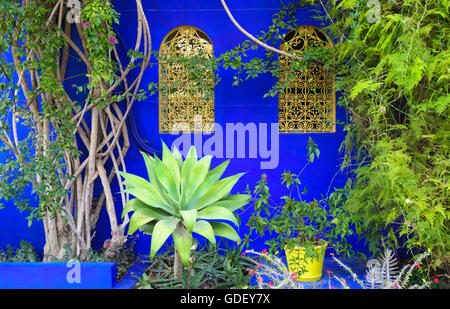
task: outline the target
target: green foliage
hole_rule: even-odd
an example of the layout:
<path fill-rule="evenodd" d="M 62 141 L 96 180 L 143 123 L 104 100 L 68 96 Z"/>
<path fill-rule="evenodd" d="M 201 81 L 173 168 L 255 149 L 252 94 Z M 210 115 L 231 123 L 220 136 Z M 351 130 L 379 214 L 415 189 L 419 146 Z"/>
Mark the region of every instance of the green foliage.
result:
<path fill-rule="evenodd" d="M 343 124 L 347 136 L 341 148 L 345 152 L 341 170 L 354 176 L 353 180 L 342 189 L 345 197 L 345 210 L 358 232 L 367 242 L 374 253 L 387 246 L 394 248 L 405 246 L 410 249 L 417 248 L 431 252 L 437 266 L 448 263 L 450 250 L 448 181 L 449 169 L 449 76 L 449 0 L 403 1 L 380 0 L 380 14 L 366 1 L 338 1 L 306 0 L 285 2 L 279 13 L 275 14 L 269 29 L 257 37 L 269 45 L 277 47 L 285 34 L 301 23 L 294 17 L 300 7 L 309 7 L 326 33 L 332 38 L 335 46 L 334 51 L 319 47 L 306 49 L 302 55 L 303 61 L 291 61 L 290 73 L 304 69 L 312 62 L 320 62 L 336 74 L 336 89 L 339 95 L 338 104 L 348 110 L 347 122 Z M 267 73 L 278 78 L 278 55 L 268 51 L 261 57 L 251 57 L 250 52 L 258 48 L 254 42 L 246 41 L 219 57 L 221 66 L 236 70 L 234 85 Z M 275 96 L 287 86 L 278 82 L 264 96 Z"/>
<path fill-rule="evenodd" d="M 176 148 L 172 154 L 163 142 L 163 154 L 162 161 L 157 157 L 151 157 L 142 152 L 147 169 L 150 182 L 140 177 L 126 173 L 120 173 L 125 180 L 126 192 L 136 197 L 125 206 L 123 214 L 134 211 L 130 221 L 128 233 L 132 234 L 138 229 L 152 236 L 150 255 L 152 259 L 171 234 L 178 252 L 184 265 L 188 266 L 191 249 L 194 244 L 193 233 L 201 235 L 208 239 L 212 244 L 216 243 L 215 236 L 225 237 L 238 243 L 241 241 L 239 235 L 229 224 L 210 220 L 221 220 L 232 221 L 237 227 L 238 223 L 232 212 L 248 203 L 249 196 L 240 194 L 230 196 L 230 191 L 243 174 L 238 174 L 219 180 L 229 163 L 229 160 L 210 170 L 211 156 L 206 156 L 197 161 L 196 147 L 191 147 L 184 161 Z"/>
<path fill-rule="evenodd" d="M 40 259 L 35 248 L 31 244 L 26 241 L 20 241 L 20 247 L 15 249 L 8 245 L 6 251 L 0 250 L 0 262 L 40 262 Z"/>
<path fill-rule="evenodd" d="M 298 288 L 302 290 L 303 286 L 297 282 L 296 274 L 290 272 L 288 267 L 281 259 L 266 252 L 266 253 L 257 252 L 252 250 L 246 250 L 245 252 L 247 260 L 253 264 L 254 269 L 250 269 L 254 273 L 259 289 L 294 289 Z"/>
<path fill-rule="evenodd" d="M 374 252 L 383 247 L 396 248 L 405 245 L 408 249 L 419 248 L 431 252 L 437 266 L 447 261 L 450 249 L 448 180 L 449 172 L 449 114 L 448 69 L 450 60 L 448 48 L 449 44 L 449 1 L 381 1 L 381 10 L 378 22 L 370 22 L 367 17 L 371 9 L 364 1 L 326 1 L 325 12 L 316 17 L 326 25 L 325 29 L 336 38 L 336 58 L 337 90 L 342 93 L 338 103 L 349 111 L 349 123 L 344 126 L 347 136 L 342 148 L 346 151 L 342 169 L 355 174 L 345 207 L 358 227 L 357 232 L 363 235 Z M 323 1 L 314 1 L 319 4 Z"/>
<path fill-rule="evenodd" d="M 64 77 L 60 77 L 60 52 L 67 43 L 63 38 L 58 27 L 49 17 L 57 1 L 53 0 L 31 2 L 22 6 L 20 1 L 9 1 L 0 3 L 0 33 L 0 54 L 11 54 L 15 60 L 9 62 L 7 57 L 0 57 L 0 138 L 2 142 L 0 150 L 11 158 L 0 164 L 0 200 L 5 201 L 13 200 L 19 210 L 28 212 L 29 225 L 36 219 L 41 219 L 46 210 L 53 215 L 61 212 L 61 199 L 67 195 L 68 191 L 63 185 L 72 179 L 66 161 L 67 156 L 79 157 L 80 151 L 76 146 L 75 139 L 76 123 L 73 116 L 81 109 L 81 105 L 70 100 L 63 87 Z M 97 0 L 84 1 L 85 6 L 82 11 L 82 21 L 90 26 L 82 26 L 86 39 L 87 48 L 89 52 L 89 60 L 93 66 L 88 85 L 77 88 L 91 90 L 100 83 L 113 84 L 116 77 L 114 72 L 118 65 L 107 56 L 111 52 L 113 36 L 112 23 L 118 23 L 118 16 L 109 2 Z M 32 83 L 23 90 L 26 100 L 19 100 L 17 77 L 22 71 L 24 79 L 30 78 Z M 39 200 L 39 207 L 34 207 L 30 200 L 23 197 L 30 192 Z M 17 131 L 21 127 L 29 132 L 22 140 L 16 139 Z M 103 93 L 96 95 L 97 103 L 106 103 L 107 95 Z M 88 100 L 93 98 L 93 92 L 89 91 Z M 6 142 L 15 148 L 7 147 Z"/>
<path fill-rule="evenodd" d="M 285 187 L 287 194 L 281 197 L 282 203 L 278 204 L 270 198 L 267 176 L 263 174 L 253 191 L 253 198 L 254 212 L 248 221 L 249 235 L 256 233 L 260 236 L 266 235 L 266 231 L 275 236 L 266 242 L 270 247 L 271 252 L 277 253 L 286 247 L 291 248 L 298 246 L 304 247 L 306 252 L 305 258 L 318 256 L 320 252 L 314 247 L 326 241 L 339 254 L 354 255 L 353 251 L 347 242 L 347 237 L 353 235 L 353 230 L 349 227 L 350 219 L 347 212 L 342 207 L 345 200 L 345 192 L 341 190 L 334 191 L 328 199 L 306 201 L 301 197 L 307 193 L 307 189 L 301 186 L 300 176 L 308 164 L 314 161 L 314 157 L 321 153 L 314 141 L 310 139 L 307 146 L 309 160 L 299 175 L 286 171 L 282 174 L 281 182 Z"/>
<path fill-rule="evenodd" d="M 47 19 L 54 1 L 38 1 L 22 7 L 19 1 L 10 1 L 0 4 L 0 33 L 0 54 L 11 53 L 15 60 L 10 62 L 1 56 L 0 60 L 1 75 L 0 84 L 0 137 L 3 142 L 0 150 L 7 153 L 11 158 L 0 165 L 0 171 L 2 178 L 0 189 L 0 199 L 7 201 L 12 199 L 20 211 L 29 211 L 28 221 L 30 225 L 33 219 L 40 218 L 42 208 L 52 210 L 58 206 L 55 201 L 66 193 L 58 176 L 57 172 L 66 169 L 63 158 L 65 152 L 76 155 L 78 151 L 74 146 L 71 132 L 74 128 L 70 114 L 71 106 L 66 99 L 65 94 L 55 72 L 59 70 L 58 57 L 59 49 L 63 47 L 63 40 L 54 29 L 53 24 L 47 25 Z M 36 74 L 39 79 L 39 86 L 34 89 L 29 89 L 25 96 L 27 100 L 19 100 L 15 92 L 18 90 L 17 81 L 12 79 L 14 75 L 27 70 Z M 29 133 L 22 140 L 15 143 L 15 153 L 3 143 L 18 132 L 14 129 L 20 126 L 27 128 Z M 32 192 L 41 197 L 40 201 L 41 208 L 34 208 L 29 205 L 29 200 L 22 198 L 30 190 L 28 186 L 34 182 Z M 48 132 L 48 136 L 44 136 L 43 128 L 46 120 L 52 122 L 52 129 Z M 39 111 L 31 109 L 28 106 L 41 98 L 46 98 L 40 102 Z M 30 49 L 39 50 L 39 60 L 31 56 Z M 46 153 L 41 152 L 46 147 Z"/>
<path fill-rule="evenodd" d="M 110 2 L 95 0 L 89 0 L 86 4 L 82 11 L 82 22 L 84 23 L 83 30 L 86 38 L 86 42 L 89 53 L 89 59 L 93 66 L 90 75 L 91 80 L 88 86 L 89 90 L 98 85 L 103 81 L 110 85 L 114 83 L 116 77 L 114 72 L 118 70 L 117 63 L 105 55 L 109 54 L 112 47 L 116 41 L 115 34 L 112 28 L 113 23 L 119 24 L 119 15 L 113 8 Z"/>
<path fill-rule="evenodd" d="M 183 275 L 181 280 L 176 280 L 171 276 L 172 271 L 171 267 L 173 258 L 173 247 L 168 247 L 163 253 L 156 256 L 149 262 L 149 266 L 142 277 L 138 277 L 137 289 L 157 289 L 178 288 L 185 289 L 189 288 L 194 289 L 214 289 L 218 288 L 222 289 L 231 288 L 243 289 L 248 287 L 250 276 L 246 270 L 252 265 L 246 258 L 241 255 L 242 246 L 230 246 L 228 242 L 224 242 L 226 249 L 216 248 L 210 244 L 197 250 L 192 253 L 191 262 L 189 267 L 183 269 Z"/>
<path fill-rule="evenodd" d="M 50 262 L 66 262 L 70 261 L 89 262 L 111 262 L 116 263 L 117 267 L 117 280 L 120 280 L 127 272 L 136 260 L 135 243 L 135 239 L 131 237 L 123 246 L 117 247 L 110 247 L 110 240 L 106 240 L 102 249 L 98 250 L 94 250 L 90 247 L 85 257 L 76 256 L 69 245 L 66 244 L 64 247 L 64 256 L 60 259 L 54 258 L 54 257 L 50 259 Z"/>

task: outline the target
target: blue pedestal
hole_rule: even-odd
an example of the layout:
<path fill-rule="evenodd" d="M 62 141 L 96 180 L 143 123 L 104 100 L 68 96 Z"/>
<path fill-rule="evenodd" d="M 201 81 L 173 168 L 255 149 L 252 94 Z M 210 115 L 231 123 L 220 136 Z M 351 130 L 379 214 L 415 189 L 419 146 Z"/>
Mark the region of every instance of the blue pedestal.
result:
<path fill-rule="evenodd" d="M 117 267 L 115 263 L 79 263 L 75 262 L 63 263 L 0 263 L 0 289 L 110 289 L 114 287 L 116 280 Z"/>

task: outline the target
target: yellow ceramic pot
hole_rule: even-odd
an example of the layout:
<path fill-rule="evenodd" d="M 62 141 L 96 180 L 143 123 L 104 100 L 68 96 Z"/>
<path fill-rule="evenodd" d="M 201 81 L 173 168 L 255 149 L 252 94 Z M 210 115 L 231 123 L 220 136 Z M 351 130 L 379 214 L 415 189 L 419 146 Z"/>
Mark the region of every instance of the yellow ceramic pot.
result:
<path fill-rule="evenodd" d="M 322 276 L 322 272 L 325 254 L 327 243 L 323 245 L 319 245 L 314 248 L 320 253 L 319 258 L 305 258 L 305 252 L 304 248 L 300 247 L 289 248 L 285 248 L 285 251 L 289 269 L 290 272 L 302 273 L 302 275 L 297 277 L 297 281 L 304 282 L 308 282 L 320 280 Z"/>

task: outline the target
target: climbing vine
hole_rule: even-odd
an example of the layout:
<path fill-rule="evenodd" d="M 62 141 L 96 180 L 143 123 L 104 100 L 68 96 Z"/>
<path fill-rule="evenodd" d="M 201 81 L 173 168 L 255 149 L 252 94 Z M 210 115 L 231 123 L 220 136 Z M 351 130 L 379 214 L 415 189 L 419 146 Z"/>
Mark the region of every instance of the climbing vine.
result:
<path fill-rule="evenodd" d="M 450 2 L 445 0 L 405 1 L 379 1 L 379 7 L 365 1 L 314 1 L 324 9 L 321 18 L 326 30 L 336 38 L 336 71 L 340 96 L 339 104 L 349 110 L 349 122 L 344 125 L 347 136 L 342 148 L 345 152 L 342 168 L 354 173 L 346 206 L 351 213 L 353 222 L 362 223 L 359 232 L 366 238 L 372 250 L 381 245 L 397 247 L 403 245 L 412 250 L 417 247 L 431 251 L 437 265 L 448 263 L 450 239 L 448 235 L 449 217 L 449 148 L 450 126 L 448 121 L 450 97 L 449 92 L 449 12 Z"/>
<path fill-rule="evenodd" d="M 122 66 L 115 44 L 117 40 L 112 25 L 119 23 L 119 15 L 108 1 L 90 0 L 80 1 L 47 0 L 43 1 L 24 0 L 0 3 L 0 40 L 1 96 L 0 105 L 2 150 L 10 155 L 10 159 L 0 165 L 0 199 L 13 201 L 20 210 L 29 212 L 29 223 L 36 219 L 43 219 L 46 241 L 43 260 L 62 257 L 65 252 L 64 247 L 69 246 L 75 254 L 82 257 L 88 252 L 100 212 L 105 206 L 109 218 L 113 245 L 122 245 L 125 241 L 124 230 L 129 220 L 126 216 L 121 224 L 117 219 L 111 187 L 115 177 L 122 192 L 123 186 L 117 171 L 126 169 L 124 158 L 129 147 L 129 139 L 125 121 L 137 96 L 142 75 L 149 61 L 150 33 L 147 21 L 140 1 L 136 1 L 138 24 L 136 47 L 130 54 L 127 66 Z M 76 77 L 67 75 L 69 60 L 74 58 L 85 67 L 85 83 L 81 85 L 73 84 L 82 100 L 76 102 L 69 94 L 65 82 Z M 136 66 L 139 60 L 140 74 L 132 81 L 127 80 L 128 73 Z M 38 206 L 23 198 L 30 193 L 38 200 Z M 121 199 L 124 206 L 128 200 L 127 193 L 121 193 Z M 102 188 L 101 195 L 94 197 L 94 187 Z"/>
<path fill-rule="evenodd" d="M 303 22 L 294 18 L 299 8 L 309 8 L 321 25 L 322 30 L 332 37 L 335 45 L 335 51 L 318 47 L 308 47 L 299 58 L 291 62 L 289 71 L 306 70 L 311 62 L 320 62 L 328 69 L 332 69 L 337 79 L 338 105 L 344 107 L 347 112 L 347 120 L 339 125 L 347 134 L 340 150 L 343 155 L 341 171 L 349 174 L 349 182 L 345 187 L 347 199 L 344 207 L 351 215 L 351 220 L 360 235 L 364 237 L 373 252 L 383 247 L 397 248 L 405 246 L 412 251 L 417 248 L 430 250 L 436 265 L 448 264 L 450 239 L 448 235 L 449 217 L 448 179 L 449 171 L 449 70 L 449 10 L 450 2 L 445 0 L 407 1 L 376 1 L 334 0 L 330 1 L 304 0 L 285 3 L 279 13 L 275 14 L 268 30 L 262 32 L 258 39 L 272 46 L 279 45 L 284 35 Z M 250 51 L 259 48 L 253 40 L 248 40 L 218 58 L 223 67 L 236 70 L 234 85 L 266 73 L 278 78 L 278 58 L 276 53 L 266 49 L 264 56 L 251 57 Z M 274 97 L 288 85 L 277 82 L 265 95 Z"/>

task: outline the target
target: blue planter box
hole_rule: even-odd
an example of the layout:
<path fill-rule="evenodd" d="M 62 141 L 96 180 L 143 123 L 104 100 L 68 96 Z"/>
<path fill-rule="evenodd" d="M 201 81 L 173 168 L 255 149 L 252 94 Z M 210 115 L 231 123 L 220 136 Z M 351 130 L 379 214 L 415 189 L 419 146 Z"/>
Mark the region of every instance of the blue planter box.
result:
<path fill-rule="evenodd" d="M 0 263 L 0 289 L 109 289 L 114 288 L 116 281 L 117 265 L 114 263 L 85 263 L 69 262 L 55 263 L 31 262 L 29 263 Z"/>

